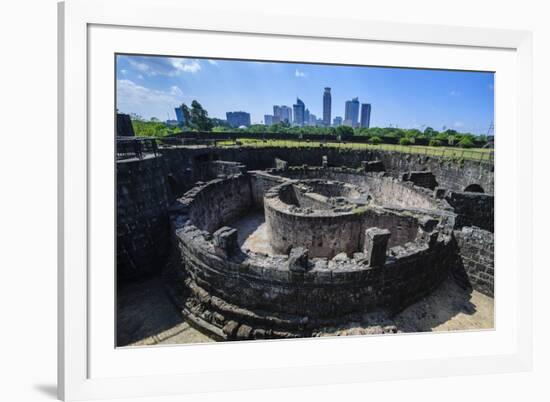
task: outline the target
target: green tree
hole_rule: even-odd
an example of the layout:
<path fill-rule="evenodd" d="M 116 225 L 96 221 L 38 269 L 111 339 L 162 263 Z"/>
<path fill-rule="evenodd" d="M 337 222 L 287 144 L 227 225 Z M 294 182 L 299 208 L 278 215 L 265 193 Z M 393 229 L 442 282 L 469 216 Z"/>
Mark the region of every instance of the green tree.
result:
<path fill-rule="evenodd" d="M 200 131 L 211 131 L 213 126 L 211 119 L 208 118 L 208 113 L 197 100 L 193 100 L 191 105 L 190 118 L 191 123 Z"/>
<path fill-rule="evenodd" d="M 342 138 L 343 139 L 354 135 L 354 131 L 352 127 L 341 125 L 336 128 L 336 134 Z"/>
<path fill-rule="evenodd" d="M 436 132 L 432 127 L 426 127 L 424 131 L 424 135 L 426 135 L 428 137 L 434 136 Z"/>

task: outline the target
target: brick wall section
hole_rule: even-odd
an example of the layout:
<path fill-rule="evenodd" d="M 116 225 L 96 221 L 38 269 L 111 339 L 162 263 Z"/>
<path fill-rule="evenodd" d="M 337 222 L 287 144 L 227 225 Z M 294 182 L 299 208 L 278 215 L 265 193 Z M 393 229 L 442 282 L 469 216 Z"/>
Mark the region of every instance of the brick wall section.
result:
<path fill-rule="evenodd" d="M 494 238 L 493 234 L 485 230 L 473 227 L 466 227 L 454 232 L 458 253 L 458 259 L 453 271 L 453 276 L 461 283 L 470 286 L 484 294 L 494 297 Z"/>

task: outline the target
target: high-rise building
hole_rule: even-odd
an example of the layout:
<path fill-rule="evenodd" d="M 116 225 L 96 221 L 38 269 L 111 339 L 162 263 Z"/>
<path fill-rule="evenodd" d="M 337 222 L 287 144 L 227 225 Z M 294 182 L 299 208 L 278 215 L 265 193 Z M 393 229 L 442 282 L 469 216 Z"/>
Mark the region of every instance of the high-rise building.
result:
<path fill-rule="evenodd" d="M 274 104 L 273 109 L 273 117 L 274 115 L 273 123 L 285 122 L 290 123 L 292 122 L 292 108 L 283 105 L 279 106 Z"/>
<path fill-rule="evenodd" d="M 328 127 L 330 126 L 331 120 L 331 88 L 329 87 L 325 87 L 323 97 L 323 124 Z"/>
<path fill-rule="evenodd" d="M 293 123 L 299 126 L 303 126 L 304 125 L 305 105 L 303 101 L 298 98 L 297 99 L 296 104 L 293 105 L 294 119 Z"/>
<path fill-rule="evenodd" d="M 266 126 L 270 126 L 270 125 L 274 124 L 273 121 L 273 115 L 266 114 L 265 116 L 264 114 L 264 123 Z"/>
<path fill-rule="evenodd" d="M 345 114 L 344 125 L 348 125 L 354 127 L 358 127 L 359 109 L 359 101 L 357 97 L 356 97 L 349 101 L 346 101 L 345 106 Z"/>
<path fill-rule="evenodd" d="M 226 115 L 228 124 L 232 127 L 249 126 L 250 126 L 251 123 L 250 114 L 246 112 L 240 111 L 236 111 L 234 112 L 227 112 Z"/>
<path fill-rule="evenodd" d="M 310 112 L 309 121 L 309 125 L 314 126 L 318 125 L 317 124 L 317 118 L 315 114 L 311 113 Z"/>
<path fill-rule="evenodd" d="M 183 112 L 182 106 L 180 106 L 175 108 L 175 112 L 177 121 L 179 126 L 183 126 L 185 123 L 185 118 Z"/>
<path fill-rule="evenodd" d="M 338 126 L 342 125 L 342 121 L 343 121 L 342 117 L 338 116 L 335 116 L 333 120 L 333 125 L 334 127 L 338 127 Z"/>
<path fill-rule="evenodd" d="M 310 119 L 310 112 L 308 108 L 306 108 L 304 114 L 304 121 L 303 125 L 309 125 Z"/>
<path fill-rule="evenodd" d="M 369 128 L 370 126 L 371 106 L 371 104 L 367 103 L 363 103 L 361 106 L 361 113 L 360 126 L 363 128 Z"/>
<path fill-rule="evenodd" d="M 279 120 L 276 122 L 280 122 L 281 114 L 281 110 L 280 106 L 276 105 L 274 105 L 273 108 L 273 112 L 274 120 Z"/>

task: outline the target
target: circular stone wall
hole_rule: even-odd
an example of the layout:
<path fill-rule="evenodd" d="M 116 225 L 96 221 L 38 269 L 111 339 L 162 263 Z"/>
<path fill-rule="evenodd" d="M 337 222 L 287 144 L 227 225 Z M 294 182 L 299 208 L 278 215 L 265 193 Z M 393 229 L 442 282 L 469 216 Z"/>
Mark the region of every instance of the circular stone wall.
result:
<path fill-rule="evenodd" d="M 268 255 L 244 251 L 238 245 L 238 230 L 226 226 L 229 217 L 246 212 L 245 206 L 252 207 L 251 176 L 243 175 L 213 181 L 196 187 L 179 200 L 172 210 L 171 221 L 182 273 L 186 275 L 185 284 L 190 291 L 182 303 L 183 312 L 190 321 L 221 339 L 249 339 L 311 336 L 317 329 L 336 323 L 349 321 L 351 316 L 375 308 L 398 310 L 431 291 L 446 277 L 453 260 L 452 243 L 443 222 L 423 213 L 411 211 L 403 214 L 368 205 L 366 191 L 343 183 L 287 182 L 269 191 L 275 196 L 265 196 L 266 210 L 270 208 L 272 197 L 282 204 L 270 210 L 278 217 L 278 207 L 287 208 L 289 213 L 284 216 L 297 223 L 303 216 L 297 210 L 311 207 L 308 203 L 321 202 L 316 213 L 328 212 L 339 223 L 333 227 L 324 220 L 318 231 L 327 235 L 326 241 L 336 238 L 340 247 L 354 249 L 347 257 L 340 254 L 332 258 L 317 258 L 306 248 L 293 244 L 286 255 Z M 403 219 L 412 219 L 412 225 L 396 246 L 391 247 L 391 239 L 403 223 Z M 301 202 L 296 199 L 307 194 L 308 190 L 318 191 L 315 196 Z M 349 229 L 336 232 L 342 225 Z M 299 231 L 282 231 L 281 235 Z"/>
<path fill-rule="evenodd" d="M 319 180 L 301 181 L 284 183 L 269 190 L 264 197 L 264 207 L 266 223 L 271 246 L 276 253 L 288 254 L 291 248 L 300 246 L 307 248 L 311 257 L 326 257 L 331 258 L 342 252 L 351 255 L 360 249 L 361 234 L 368 196 L 365 191 L 357 186 L 340 182 Z"/>

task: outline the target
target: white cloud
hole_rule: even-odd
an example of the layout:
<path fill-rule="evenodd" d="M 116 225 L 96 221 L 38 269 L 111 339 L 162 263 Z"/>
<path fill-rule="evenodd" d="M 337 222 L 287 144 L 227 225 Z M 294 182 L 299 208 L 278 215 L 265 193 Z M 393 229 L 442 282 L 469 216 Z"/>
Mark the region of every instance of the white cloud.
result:
<path fill-rule="evenodd" d="M 201 66 L 198 60 L 193 59 L 175 58 L 166 58 L 142 56 L 126 56 L 125 58 L 133 69 L 139 73 L 149 76 L 163 76 L 174 77 L 186 73 L 196 73 L 201 70 Z"/>
<path fill-rule="evenodd" d="M 117 109 L 125 113 L 135 113 L 145 118 L 156 117 L 163 120 L 167 117 L 167 112 L 171 118 L 173 118 L 174 108 L 185 100 L 189 100 L 191 97 L 187 95 L 177 86 L 172 86 L 166 90 L 158 90 L 145 87 L 127 79 L 121 79 L 117 81 Z"/>
<path fill-rule="evenodd" d="M 451 90 L 449 93 L 450 96 L 459 96 L 462 94 L 459 91 L 455 90 Z"/>
<path fill-rule="evenodd" d="M 295 77 L 297 77 L 301 78 L 306 77 L 306 73 L 297 69 L 295 71 Z"/>
<path fill-rule="evenodd" d="M 455 121 L 453 124 L 453 125 L 455 128 L 459 128 L 464 127 L 464 123 L 460 121 Z"/>
<path fill-rule="evenodd" d="M 181 73 L 195 73 L 201 70 L 201 66 L 197 60 L 191 60 L 175 58 L 171 58 L 171 63 L 175 70 L 175 75 L 179 75 Z"/>
<path fill-rule="evenodd" d="M 183 92 L 181 90 L 178 86 L 172 86 L 170 89 L 170 94 L 174 96 L 179 96 L 179 97 L 183 96 Z"/>
<path fill-rule="evenodd" d="M 121 74 L 126 75 L 127 74 L 127 70 L 123 69 L 120 70 Z"/>
<path fill-rule="evenodd" d="M 135 69 L 141 72 L 145 73 L 149 75 L 156 75 L 156 74 L 147 63 L 137 61 L 131 57 L 128 57 L 128 61 L 131 66 Z"/>
<path fill-rule="evenodd" d="M 209 59 L 207 60 L 209 64 L 217 66 L 218 64 L 219 63 L 215 60 Z"/>

